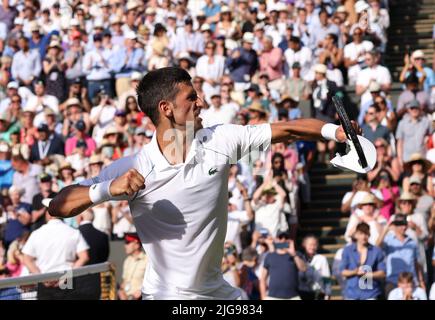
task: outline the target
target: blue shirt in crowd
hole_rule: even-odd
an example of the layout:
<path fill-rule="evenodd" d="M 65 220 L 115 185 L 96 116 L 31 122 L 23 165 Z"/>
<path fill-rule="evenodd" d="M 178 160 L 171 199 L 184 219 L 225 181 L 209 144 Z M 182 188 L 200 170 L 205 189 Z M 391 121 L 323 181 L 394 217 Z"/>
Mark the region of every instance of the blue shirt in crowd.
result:
<path fill-rule="evenodd" d="M 298 270 L 293 257 L 288 254 L 279 254 L 275 252 L 271 252 L 265 257 L 264 268 L 268 270 L 269 276 L 269 289 L 268 296 L 276 298 L 287 299 L 293 298 L 298 296 Z"/>
<path fill-rule="evenodd" d="M 359 276 L 354 276 L 346 279 L 344 293 L 346 299 L 361 300 L 373 299 L 376 298 L 382 294 L 382 286 L 381 281 L 373 279 L 372 283 L 363 279 Z M 371 270 L 371 272 L 381 271 L 385 271 L 384 255 L 381 249 L 370 244 L 368 246 L 367 258 L 363 266 L 366 270 Z M 355 243 L 352 243 L 344 248 L 340 268 L 340 273 L 344 270 L 353 270 L 360 267 L 360 256 Z M 362 283 L 365 286 L 361 286 Z"/>
<path fill-rule="evenodd" d="M 403 243 L 396 237 L 394 233 L 388 233 L 384 240 L 383 248 L 386 256 L 387 276 L 386 281 L 395 285 L 397 284 L 399 274 L 403 272 L 409 272 L 413 273 L 415 281 L 416 279 L 417 281 L 415 265 L 418 257 L 418 251 L 416 242 L 410 238 L 406 236 L 406 237 Z"/>

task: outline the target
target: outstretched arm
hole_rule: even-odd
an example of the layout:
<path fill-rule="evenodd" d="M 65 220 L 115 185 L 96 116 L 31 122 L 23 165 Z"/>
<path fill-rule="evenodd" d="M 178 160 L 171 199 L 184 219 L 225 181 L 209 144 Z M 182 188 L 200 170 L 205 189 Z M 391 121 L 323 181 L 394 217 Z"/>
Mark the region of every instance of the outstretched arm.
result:
<path fill-rule="evenodd" d="M 346 141 L 346 134 L 341 126 L 336 126 L 317 119 L 297 119 L 291 121 L 271 124 L 272 134 L 272 143 L 287 142 L 290 140 L 318 140 L 324 138 L 330 140 L 334 139 L 340 142 Z M 352 124 L 359 134 L 360 129 L 356 123 L 352 120 Z M 335 134 L 331 130 L 335 130 Z M 325 135 L 325 133 L 329 133 L 329 135 Z"/>
<path fill-rule="evenodd" d="M 145 181 L 142 175 L 135 169 L 131 169 L 113 180 L 106 181 L 90 186 L 72 185 L 65 188 L 50 202 L 48 210 L 50 215 L 64 218 L 76 216 L 95 204 L 119 197 L 125 196 L 129 197 L 133 195 L 138 191 L 145 188 Z"/>

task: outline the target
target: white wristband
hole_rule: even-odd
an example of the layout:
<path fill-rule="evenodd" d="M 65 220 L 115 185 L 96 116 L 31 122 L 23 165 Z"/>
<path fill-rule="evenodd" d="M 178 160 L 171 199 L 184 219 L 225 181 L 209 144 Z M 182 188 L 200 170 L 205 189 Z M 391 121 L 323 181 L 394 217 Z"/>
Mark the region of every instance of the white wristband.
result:
<path fill-rule="evenodd" d="M 336 131 L 339 126 L 331 123 L 328 123 L 322 126 L 321 133 L 322 137 L 328 140 L 333 140 L 337 142 L 338 142 L 337 138 L 336 137 Z"/>
<path fill-rule="evenodd" d="M 113 197 L 110 193 L 110 186 L 113 179 L 108 181 L 103 181 L 103 182 L 91 185 L 89 189 L 89 197 L 93 204 L 98 204 L 109 200 Z"/>

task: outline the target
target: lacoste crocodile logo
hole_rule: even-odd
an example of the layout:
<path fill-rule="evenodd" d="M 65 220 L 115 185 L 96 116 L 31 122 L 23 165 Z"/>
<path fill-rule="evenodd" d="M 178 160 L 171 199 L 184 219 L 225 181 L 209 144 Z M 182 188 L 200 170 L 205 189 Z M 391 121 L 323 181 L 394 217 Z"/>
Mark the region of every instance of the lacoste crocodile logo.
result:
<path fill-rule="evenodd" d="M 208 172 L 209 175 L 211 176 L 217 173 L 218 172 L 217 168 L 210 168 Z"/>

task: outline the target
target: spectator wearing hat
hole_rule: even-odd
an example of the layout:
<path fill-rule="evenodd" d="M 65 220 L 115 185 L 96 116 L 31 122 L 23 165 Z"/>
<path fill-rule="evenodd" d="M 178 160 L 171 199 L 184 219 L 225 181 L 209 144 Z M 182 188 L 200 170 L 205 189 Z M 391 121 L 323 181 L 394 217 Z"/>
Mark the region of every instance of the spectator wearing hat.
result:
<path fill-rule="evenodd" d="M 143 278 L 148 261 L 146 254 L 143 252 L 140 239 L 136 233 L 129 233 L 125 235 L 125 251 L 128 257 L 124 260 L 122 276 L 122 282 L 118 291 L 118 297 L 122 300 L 137 300 L 141 299 L 141 290 Z"/>
<path fill-rule="evenodd" d="M 196 70 L 195 70 L 193 61 L 190 56 L 188 52 L 181 52 L 178 57 L 178 61 L 177 62 L 179 67 L 187 71 L 192 78 L 194 78 L 196 75 Z"/>
<path fill-rule="evenodd" d="M 254 35 L 250 32 L 246 32 L 243 36 L 242 42 L 242 46 L 232 51 L 231 55 L 227 58 L 226 63 L 227 68 L 229 69 L 232 80 L 235 82 L 235 87 L 236 91 L 242 91 L 246 89 L 251 79 L 258 67 L 258 57 L 256 52 L 252 46 L 254 42 Z"/>
<path fill-rule="evenodd" d="M 408 226 L 407 218 L 404 214 L 396 213 L 393 217 L 377 241 L 377 245 L 383 249 L 386 257 L 386 279 L 385 294 L 387 297 L 393 289 L 397 287 L 398 278 L 401 272 L 410 272 L 413 276 L 413 280 L 415 284 L 425 289 L 425 284 L 423 276 L 422 267 L 418 261 L 418 250 L 417 243 L 409 237 L 406 233 Z"/>
<path fill-rule="evenodd" d="M 11 164 L 10 155 L 11 148 L 10 147 L 6 142 L 0 142 L 0 192 L 3 190 L 10 188 L 12 185 L 13 180 L 14 170 Z"/>
<path fill-rule="evenodd" d="M 30 50 L 36 50 L 39 52 L 41 59 L 45 59 L 44 58 L 46 54 L 46 48 L 48 45 L 49 40 L 51 35 L 47 34 L 41 33 L 41 27 L 36 19 L 32 21 L 28 22 L 28 28 L 30 32 L 29 45 Z"/>
<path fill-rule="evenodd" d="M 47 53 L 43 61 L 43 73 L 46 80 L 46 93 L 56 97 L 58 101 L 63 102 L 66 98 L 66 88 L 67 84 L 65 74 L 66 65 L 63 59 L 63 52 L 59 42 L 56 40 L 52 40 L 47 48 Z"/>
<path fill-rule="evenodd" d="M 89 130 L 91 126 L 91 122 L 89 113 L 84 111 L 83 106 L 78 98 L 70 98 L 64 104 L 65 108 L 63 113 L 64 115 L 64 120 L 62 126 L 62 136 L 66 139 L 74 134 L 75 125 L 79 120 L 83 120 L 86 125 L 86 129 Z"/>
<path fill-rule="evenodd" d="M 87 145 L 85 141 L 86 140 L 78 140 L 76 144 L 76 146 L 72 154 L 71 154 L 64 159 L 73 165 L 71 166 L 76 170 L 75 173 L 75 177 L 79 180 L 84 180 L 87 176 L 87 169 L 89 161 L 89 156 L 88 158 L 85 154 L 87 150 Z"/>
<path fill-rule="evenodd" d="M 6 87 L 6 91 L 1 102 L 0 103 L 0 113 L 6 113 L 7 109 L 10 109 L 12 97 L 14 96 L 18 96 L 19 97 L 19 101 L 20 107 L 21 108 L 22 99 L 20 95 L 18 93 L 19 86 L 18 82 L 14 81 L 11 81 L 7 83 Z M 17 101 L 17 97 L 15 100 Z"/>
<path fill-rule="evenodd" d="M 117 50 L 112 57 L 116 81 L 116 92 L 118 97 L 122 95 L 125 91 L 129 90 L 130 86 L 130 79 L 133 71 L 143 72 L 145 68 L 143 64 L 144 58 L 144 49 L 136 47 L 137 35 L 133 32 L 128 32 L 125 36 L 125 42 L 124 46 Z"/>
<path fill-rule="evenodd" d="M 72 154 L 77 146 L 78 141 L 85 141 L 86 146 L 85 156 L 90 157 L 96 149 L 96 144 L 95 140 L 91 137 L 87 135 L 86 130 L 86 123 L 82 120 L 80 120 L 75 123 L 74 128 L 74 135 L 66 140 L 65 145 L 65 155 L 68 156 Z"/>
<path fill-rule="evenodd" d="M 26 109 L 33 110 L 35 114 L 34 123 L 36 127 L 40 125 L 43 121 L 45 116 L 44 117 L 44 112 L 45 108 L 51 108 L 55 113 L 59 113 L 59 100 L 55 96 L 48 94 L 46 90 L 46 86 L 45 82 L 41 79 L 37 79 L 34 83 L 34 89 L 35 95 L 29 98 L 25 107 Z"/>
<path fill-rule="evenodd" d="M 433 190 L 433 184 L 432 177 L 428 173 L 432 166 L 432 163 L 426 159 L 419 153 L 416 153 L 411 155 L 410 159 L 404 165 L 404 177 L 402 183 L 402 187 L 405 192 L 408 192 L 410 189 L 410 182 L 409 184 L 410 177 L 415 176 L 419 178 L 422 182 L 422 188 L 430 194 L 432 194 Z"/>
<path fill-rule="evenodd" d="M 167 56 L 166 47 L 163 42 L 157 41 L 153 41 L 152 46 L 152 53 L 148 60 L 147 67 L 148 71 L 150 71 L 166 67 L 168 67 L 170 62 Z"/>
<path fill-rule="evenodd" d="M 277 179 L 272 177 L 269 175 L 264 181 L 262 185 L 255 191 L 252 198 L 253 204 L 253 209 L 255 213 L 255 230 L 259 231 L 263 228 L 267 229 L 269 234 L 276 237 L 279 232 L 286 232 L 288 229 L 288 225 L 282 210 L 284 206 L 285 200 L 287 195 L 283 188 L 277 183 Z"/>
<path fill-rule="evenodd" d="M 263 266 L 261 270 L 260 287 L 261 299 L 266 300 L 301 300 L 298 291 L 298 272 L 305 272 L 307 269 L 305 262 L 300 257 L 296 251 L 294 241 L 290 239 L 289 235 L 285 233 L 280 233 L 274 240 L 272 245 L 274 250 L 266 255 Z"/>
<path fill-rule="evenodd" d="M 31 207 L 29 203 L 22 200 L 25 190 L 22 188 L 17 186 L 13 186 L 9 188 L 9 194 L 10 204 L 5 208 L 7 213 L 8 218 L 5 229 L 4 239 L 4 243 L 7 249 L 11 243 L 21 236 L 24 232 L 29 231 L 29 227 L 31 223 Z"/>
<path fill-rule="evenodd" d="M 113 93 L 111 79 L 111 72 L 112 70 L 110 62 L 113 54 L 102 46 L 102 34 L 95 34 L 93 37 L 95 48 L 86 53 L 83 60 L 83 71 L 88 82 L 88 96 L 91 101 L 97 93 L 104 91 L 109 97 L 113 98 Z"/>
<path fill-rule="evenodd" d="M 124 43 L 124 34 L 122 28 L 123 22 L 122 24 L 122 19 L 120 15 L 114 14 L 110 19 L 110 29 L 109 29 L 112 35 L 112 42 L 114 46 L 122 46 Z"/>
<path fill-rule="evenodd" d="M 37 128 L 38 135 L 37 139 L 31 147 L 29 161 L 35 163 L 42 165 L 47 165 L 51 162 L 50 155 L 64 155 L 64 142 L 57 133 L 51 132 L 47 124 L 41 123 Z"/>
<path fill-rule="evenodd" d="M 417 176 L 411 176 L 409 179 L 409 192 L 415 196 L 417 201 L 415 211 L 420 213 L 424 215 L 426 220 L 429 216 L 431 211 L 432 206 L 434 202 L 432 197 L 426 193 L 422 186 L 422 179 Z"/>
<path fill-rule="evenodd" d="M 373 50 L 374 46 L 372 42 L 367 40 L 363 40 L 364 31 L 359 27 L 353 28 L 352 41 L 344 46 L 344 64 L 347 69 L 348 75 L 348 81 L 349 85 L 355 85 L 358 78 L 359 74 L 365 65 L 365 53 Z"/>
<path fill-rule="evenodd" d="M 344 291 L 344 297 L 349 300 L 372 300 L 379 299 L 382 294 L 382 281 L 385 277 L 386 273 L 386 266 L 384 261 L 385 257 L 383 251 L 378 247 L 370 244 L 369 239 L 371 234 L 369 225 L 364 222 L 360 222 L 356 227 L 353 236 L 353 243 L 345 247 L 343 251 L 340 266 L 341 275 L 346 279 Z"/>
<path fill-rule="evenodd" d="M 402 272 L 398 278 L 397 288 L 393 289 L 388 296 L 388 300 L 427 300 L 427 296 L 425 290 L 420 287 L 416 287 L 413 278 L 413 274 L 409 272 Z"/>
<path fill-rule="evenodd" d="M 188 52 L 195 62 L 203 54 L 205 45 L 204 43 L 204 39 L 200 32 L 193 30 L 193 20 L 189 17 L 184 20 L 184 28 L 179 28 L 173 41 L 173 54 L 176 59 L 181 52 Z"/>
<path fill-rule="evenodd" d="M 358 207 L 360 210 L 351 215 L 345 232 L 345 239 L 347 242 L 351 242 L 358 223 L 363 222 L 367 223 L 370 228 L 370 236 L 369 241 L 372 245 L 376 245 L 376 241 L 382 232 L 387 222 L 387 220 L 382 216 L 377 208 L 379 202 L 373 194 L 367 193 L 363 199 L 358 203 Z"/>
<path fill-rule="evenodd" d="M 216 25 L 215 34 L 222 35 L 224 35 L 226 39 L 231 39 L 239 35 L 240 33 L 240 27 L 238 23 L 233 19 L 232 12 L 228 6 L 224 4 L 221 8 L 219 16 L 219 21 Z"/>
<path fill-rule="evenodd" d="M 401 72 L 400 77 L 400 81 L 404 82 L 406 78 L 413 74 L 417 76 L 418 80 L 419 87 L 423 86 L 423 90 L 428 94 L 430 94 L 431 87 L 435 84 L 435 72 L 429 67 L 425 66 L 425 56 L 423 50 L 415 50 L 410 57 L 407 53 L 404 59 L 405 64 Z"/>
<path fill-rule="evenodd" d="M 259 101 L 253 101 L 248 107 L 247 109 L 249 113 L 249 125 L 255 125 L 268 122 L 269 114 L 267 110 L 264 107 Z"/>
<path fill-rule="evenodd" d="M 415 153 L 426 154 L 425 138 L 433 132 L 432 123 L 423 113 L 421 106 L 417 100 L 412 100 L 408 106 L 408 116 L 399 121 L 396 133 L 397 145 L 397 156 L 402 166 L 406 161 L 407 163 L 413 154 Z"/>
<path fill-rule="evenodd" d="M 334 122 L 335 111 L 335 107 L 333 106 L 332 99 L 333 96 L 340 92 L 335 82 L 328 80 L 326 76 L 327 70 L 326 65 L 322 64 L 316 64 L 313 69 L 315 74 L 315 78 L 312 85 L 312 106 L 314 110 L 314 114 L 316 118 L 321 119 L 328 122 Z"/>
<path fill-rule="evenodd" d="M 33 197 L 31 205 L 32 209 L 31 213 L 32 219 L 31 230 L 32 232 L 36 230 L 46 223 L 45 219 L 47 212 L 47 207 L 42 204 L 42 200 L 46 198 L 53 198 L 57 193 L 53 191 L 53 177 L 48 174 L 43 173 L 38 176 L 39 182 L 40 192 Z"/>
<path fill-rule="evenodd" d="M 22 201 L 27 203 L 31 203 L 35 194 L 40 193 L 38 181 L 38 176 L 42 173 L 42 169 L 40 165 L 35 164 L 31 163 L 24 158 L 21 154 L 13 155 L 11 159 L 12 166 L 15 171 L 13 178 L 13 186 L 19 186 L 24 189 L 24 193 L 22 196 Z"/>
<path fill-rule="evenodd" d="M 413 100 L 417 100 L 422 107 L 425 111 L 429 111 L 430 97 L 428 93 L 423 90 L 419 89 L 420 86 L 418 76 L 414 73 L 410 73 L 404 81 L 406 89 L 400 93 L 397 104 L 396 112 L 397 112 L 399 118 L 406 116 L 410 104 Z"/>
<path fill-rule="evenodd" d="M 280 90 L 281 95 L 287 95 L 296 99 L 296 98 L 300 101 L 309 99 L 311 92 L 311 88 L 308 83 L 308 82 L 301 78 L 301 64 L 296 61 L 291 66 L 291 73 L 290 71 L 291 76 L 285 80 L 284 86 Z"/>
<path fill-rule="evenodd" d="M 40 54 L 35 50 L 30 50 L 29 46 L 29 42 L 27 38 L 23 36 L 21 36 L 18 41 L 18 45 L 21 50 L 14 54 L 12 63 L 11 72 L 13 78 L 21 84 L 19 85 L 25 86 L 31 89 L 33 81 L 39 77 L 42 69 L 41 65 L 41 61 Z"/>

